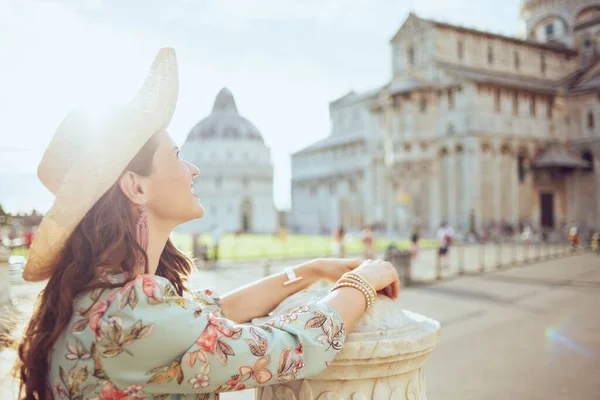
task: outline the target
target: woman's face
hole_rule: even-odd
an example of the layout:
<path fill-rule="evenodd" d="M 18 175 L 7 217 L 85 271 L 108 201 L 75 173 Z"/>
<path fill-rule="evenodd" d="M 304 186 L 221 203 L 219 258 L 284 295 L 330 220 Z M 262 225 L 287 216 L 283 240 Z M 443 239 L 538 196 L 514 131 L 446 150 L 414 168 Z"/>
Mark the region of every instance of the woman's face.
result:
<path fill-rule="evenodd" d="M 179 149 L 167 132 L 160 132 L 155 135 L 158 145 L 153 160 L 153 170 L 148 179 L 148 197 L 146 206 L 149 213 L 168 224 L 175 226 L 185 222 L 203 217 L 204 209 L 200 203 L 198 197 L 193 191 L 193 179 L 198 175 L 199 171 L 197 167 L 181 158 L 179 154 Z"/>

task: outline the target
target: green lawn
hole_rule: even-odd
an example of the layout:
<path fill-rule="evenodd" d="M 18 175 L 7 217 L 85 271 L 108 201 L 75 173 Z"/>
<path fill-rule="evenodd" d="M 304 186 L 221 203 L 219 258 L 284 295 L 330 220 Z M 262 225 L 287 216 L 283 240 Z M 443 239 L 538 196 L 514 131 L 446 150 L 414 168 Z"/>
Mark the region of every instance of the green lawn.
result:
<path fill-rule="evenodd" d="M 283 242 L 276 236 L 263 234 L 243 234 L 238 236 L 231 234 L 221 236 L 220 249 L 220 260 L 276 258 L 298 256 L 304 256 L 311 257 L 331 255 L 332 251 L 332 242 L 330 236 L 295 235 L 288 235 L 287 241 Z M 173 232 L 172 238 L 177 247 L 188 255 L 192 254 L 192 235 Z M 360 238 L 350 238 L 345 241 L 348 254 L 357 254 L 362 252 L 363 248 Z M 213 241 L 211 236 L 207 234 L 200 237 L 199 241 L 209 247 L 209 257 L 213 257 Z M 375 246 L 380 250 L 384 250 L 392 240 L 385 238 L 378 238 Z M 421 248 L 436 247 L 436 239 L 422 239 L 420 243 Z M 409 249 L 409 240 L 393 241 L 399 248 Z M 12 251 L 13 255 L 28 256 L 28 250 L 24 248 L 19 248 Z"/>
<path fill-rule="evenodd" d="M 221 236 L 220 247 L 220 259 L 250 259 L 273 258 L 296 256 L 324 256 L 332 254 L 332 242 L 330 236 L 295 235 L 289 235 L 284 243 L 277 236 L 262 234 L 245 234 L 238 236 L 229 234 Z M 179 249 L 188 254 L 192 254 L 192 235 L 173 233 L 173 240 Z M 346 249 L 348 253 L 353 254 L 361 253 L 363 248 L 360 238 L 351 238 L 346 240 Z M 209 257 L 213 256 L 213 241 L 211 235 L 203 235 L 198 240 L 209 247 Z M 385 249 L 390 243 L 391 239 L 381 238 L 376 240 L 376 247 L 381 250 Z M 420 243 L 420 247 L 432 247 L 437 245 L 435 239 L 423 239 Z M 399 248 L 409 249 L 409 240 L 394 241 Z"/>

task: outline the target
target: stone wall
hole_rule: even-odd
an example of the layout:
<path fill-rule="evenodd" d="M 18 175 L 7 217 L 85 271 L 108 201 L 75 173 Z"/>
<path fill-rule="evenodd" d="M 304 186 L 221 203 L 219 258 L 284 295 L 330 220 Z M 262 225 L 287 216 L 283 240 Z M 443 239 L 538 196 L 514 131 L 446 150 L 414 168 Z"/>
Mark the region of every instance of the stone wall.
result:
<path fill-rule="evenodd" d="M 434 61 L 449 63 L 459 66 L 528 77 L 539 79 L 543 78 L 551 80 L 556 80 L 566 75 L 568 71 L 575 69 L 577 65 L 576 57 L 567 57 L 564 52 L 542 49 L 538 46 L 518 44 L 508 38 L 490 38 L 448 28 L 446 29 L 437 29 L 435 33 L 435 44 Z M 545 69 L 542 69 L 542 53 L 544 58 Z M 458 50 L 462 45 L 462 51 Z"/>

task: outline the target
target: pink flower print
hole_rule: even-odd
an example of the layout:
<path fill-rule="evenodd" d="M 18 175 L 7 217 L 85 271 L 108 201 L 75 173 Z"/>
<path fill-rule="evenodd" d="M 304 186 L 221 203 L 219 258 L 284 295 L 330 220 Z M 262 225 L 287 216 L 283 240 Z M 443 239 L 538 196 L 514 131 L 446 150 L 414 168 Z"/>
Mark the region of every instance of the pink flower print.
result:
<path fill-rule="evenodd" d="M 123 390 L 129 395 L 135 395 L 139 393 L 143 390 L 143 386 L 138 384 L 132 384 L 128 386 Z"/>
<path fill-rule="evenodd" d="M 142 283 L 142 289 L 143 293 L 147 296 L 148 302 L 150 304 L 158 304 L 163 302 L 163 299 L 156 281 L 156 277 L 148 275 L 141 275 Z"/>
<path fill-rule="evenodd" d="M 91 353 L 87 352 L 82 342 L 78 340 L 76 340 L 75 344 L 67 342 L 67 347 L 69 351 L 66 355 L 67 360 L 85 360 L 91 358 Z"/>
<path fill-rule="evenodd" d="M 187 382 L 192 385 L 194 389 L 204 388 L 209 385 L 210 379 L 208 375 L 210 371 L 210 364 L 206 363 L 202 367 L 197 375 Z"/>
<path fill-rule="evenodd" d="M 137 400 L 143 398 L 135 396 L 137 394 L 144 388 L 140 385 L 130 385 L 124 390 L 116 388 L 112 382 L 106 381 L 101 391 L 101 400 Z"/>
<path fill-rule="evenodd" d="M 296 320 L 297 320 L 298 316 L 298 314 L 294 312 L 292 312 L 292 313 L 284 315 L 281 318 L 282 325 L 291 323 Z"/>
<path fill-rule="evenodd" d="M 100 338 L 100 334 L 99 323 L 102 318 L 108 309 L 108 304 L 104 302 L 97 301 L 92 308 L 90 312 L 91 315 L 90 320 L 90 329 L 96 334 L 96 338 Z"/>
<path fill-rule="evenodd" d="M 209 314 L 208 319 L 209 323 L 196 342 L 200 347 L 211 354 L 214 354 L 216 346 L 218 339 L 219 333 L 223 334 L 226 337 L 231 337 L 236 333 L 223 325 L 223 321 L 217 318 L 213 314 Z"/>

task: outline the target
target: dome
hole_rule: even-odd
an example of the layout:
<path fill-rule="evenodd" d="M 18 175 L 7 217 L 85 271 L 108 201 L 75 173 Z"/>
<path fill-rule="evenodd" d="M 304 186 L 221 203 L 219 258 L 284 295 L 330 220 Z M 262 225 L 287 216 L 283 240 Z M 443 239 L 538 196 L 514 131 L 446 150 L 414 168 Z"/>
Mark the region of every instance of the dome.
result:
<path fill-rule="evenodd" d="M 264 142 L 262 136 L 256 127 L 247 119 L 239 115 L 233 95 L 227 88 L 223 88 L 216 97 L 212 112 L 209 116 L 197 123 L 190 132 L 186 141 L 202 140 L 203 141 L 217 139 L 232 140 L 230 139 L 258 141 Z"/>

